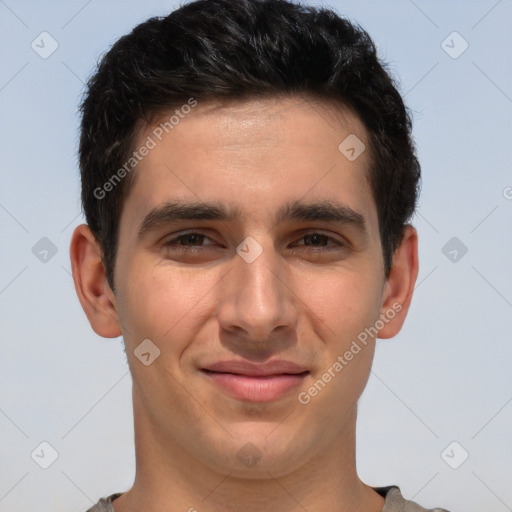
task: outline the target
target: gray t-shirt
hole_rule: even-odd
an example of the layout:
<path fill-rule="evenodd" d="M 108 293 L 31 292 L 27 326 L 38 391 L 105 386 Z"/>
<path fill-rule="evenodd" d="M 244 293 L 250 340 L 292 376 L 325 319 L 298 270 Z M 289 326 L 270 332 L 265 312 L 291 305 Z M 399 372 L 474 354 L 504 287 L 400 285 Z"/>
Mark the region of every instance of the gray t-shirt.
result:
<path fill-rule="evenodd" d="M 386 499 L 381 512 L 448 512 L 447 510 L 439 508 L 431 509 L 426 509 L 411 501 L 404 499 L 398 487 L 396 486 L 375 488 L 373 489 Z M 86 512 L 115 512 L 111 502 L 123 494 L 121 493 L 117 493 L 105 498 L 100 499 L 98 503 Z"/>

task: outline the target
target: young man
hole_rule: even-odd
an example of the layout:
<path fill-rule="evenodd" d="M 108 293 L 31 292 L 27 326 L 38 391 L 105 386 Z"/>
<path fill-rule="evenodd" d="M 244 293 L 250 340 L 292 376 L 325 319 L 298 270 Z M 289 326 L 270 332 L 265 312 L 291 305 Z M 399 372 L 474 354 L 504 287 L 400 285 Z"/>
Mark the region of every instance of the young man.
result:
<path fill-rule="evenodd" d="M 400 96 L 378 60 L 370 36 L 329 10 L 298 6 L 282 0 L 200 0 L 184 6 L 164 18 L 152 18 L 119 40 L 102 60 L 82 104 L 80 159 L 83 206 L 88 224 L 75 228 L 70 251 L 77 294 L 94 331 L 105 338 L 123 336 L 133 381 L 137 478 L 130 490 L 101 499 L 90 511 L 141 512 L 305 511 L 410 512 L 425 510 L 403 498 L 398 487 L 374 488 L 365 485 L 356 474 L 355 441 L 357 403 L 369 377 L 376 338 L 391 338 L 400 331 L 408 310 L 418 270 L 416 230 L 407 223 L 415 208 L 420 172 L 410 135 L 411 123 Z"/>

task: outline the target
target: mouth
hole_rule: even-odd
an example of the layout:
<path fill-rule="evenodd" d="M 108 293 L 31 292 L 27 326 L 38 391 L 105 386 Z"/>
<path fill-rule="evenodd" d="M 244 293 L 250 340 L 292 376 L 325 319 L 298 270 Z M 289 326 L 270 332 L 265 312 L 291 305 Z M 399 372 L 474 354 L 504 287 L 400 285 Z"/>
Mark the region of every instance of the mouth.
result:
<path fill-rule="evenodd" d="M 216 371 L 208 369 L 202 369 L 201 371 L 217 388 L 232 397 L 242 401 L 255 402 L 268 402 L 276 400 L 287 395 L 295 388 L 302 384 L 306 376 L 310 374 L 309 370 L 295 373 L 246 374 L 223 371 Z"/>

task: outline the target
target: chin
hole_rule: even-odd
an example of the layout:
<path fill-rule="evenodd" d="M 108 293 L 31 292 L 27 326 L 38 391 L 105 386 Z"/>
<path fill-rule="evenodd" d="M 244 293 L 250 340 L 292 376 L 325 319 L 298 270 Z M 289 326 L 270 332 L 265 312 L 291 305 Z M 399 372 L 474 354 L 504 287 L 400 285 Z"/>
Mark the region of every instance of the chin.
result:
<path fill-rule="evenodd" d="M 302 434 L 292 435 L 286 428 L 286 424 L 272 423 L 248 424 L 248 422 L 242 422 L 228 429 L 232 436 L 226 444 L 219 443 L 214 450 L 210 450 L 207 464 L 212 470 L 227 474 L 234 478 L 255 479 L 267 479 L 271 477 L 282 477 L 303 466 L 311 455 L 311 451 Z"/>

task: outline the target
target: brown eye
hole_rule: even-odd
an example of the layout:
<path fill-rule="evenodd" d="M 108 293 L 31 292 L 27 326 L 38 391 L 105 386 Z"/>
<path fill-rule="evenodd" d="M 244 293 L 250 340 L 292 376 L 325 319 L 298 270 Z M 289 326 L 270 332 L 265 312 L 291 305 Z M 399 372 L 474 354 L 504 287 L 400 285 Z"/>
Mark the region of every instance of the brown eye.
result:
<path fill-rule="evenodd" d="M 188 234 L 181 235 L 173 240 L 169 242 L 173 242 L 177 241 L 183 245 L 187 246 L 192 245 L 194 246 L 198 244 L 201 245 L 205 238 L 205 236 L 201 234 L 197 233 L 186 233 Z"/>
<path fill-rule="evenodd" d="M 327 250 L 332 249 L 343 247 L 344 243 L 328 235 L 321 233 L 314 232 L 313 233 L 306 234 L 299 239 L 304 242 L 297 244 L 303 247 L 309 247 L 314 249 L 319 248 L 319 249 L 326 248 Z"/>
<path fill-rule="evenodd" d="M 162 242 L 161 246 L 165 259 L 173 260 L 177 262 L 188 263 L 201 263 L 211 261 L 219 256 L 219 252 L 224 247 L 205 234 L 194 231 L 190 231 L 180 234 L 176 234 L 167 240 Z"/>
<path fill-rule="evenodd" d="M 189 232 L 187 233 L 183 233 L 168 240 L 163 243 L 164 247 L 171 248 L 182 249 L 186 250 L 188 247 L 193 248 L 212 245 L 212 242 L 210 238 L 203 234 L 198 232 Z M 205 243 L 206 239 L 210 241 L 209 243 Z"/>
<path fill-rule="evenodd" d="M 307 242 L 303 245 L 314 246 L 325 246 L 328 242 L 330 238 L 326 235 L 315 233 L 313 234 L 309 234 L 304 236 L 303 239 Z"/>

